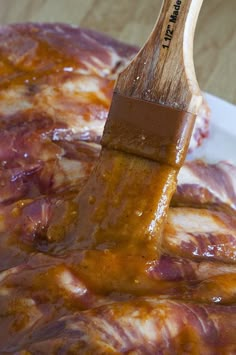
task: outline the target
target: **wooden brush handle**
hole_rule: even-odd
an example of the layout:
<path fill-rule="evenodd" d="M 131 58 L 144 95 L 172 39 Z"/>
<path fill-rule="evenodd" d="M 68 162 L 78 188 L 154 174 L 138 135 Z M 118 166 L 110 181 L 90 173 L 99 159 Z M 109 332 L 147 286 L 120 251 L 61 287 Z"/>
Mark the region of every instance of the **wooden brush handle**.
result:
<path fill-rule="evenodd" d="M 134 98 L 153 102 L 196 114 L 202 102 L 202 96 L 196 79 L 193 61 L 193 40 L 195 28 L 198 16 L 203 0 L 164 0 L 160 14 L 156 24 L 149 38 L 143 47 L 131 63 L 120 75 L 117 81 L 115 92 L 122 95 Z"/>

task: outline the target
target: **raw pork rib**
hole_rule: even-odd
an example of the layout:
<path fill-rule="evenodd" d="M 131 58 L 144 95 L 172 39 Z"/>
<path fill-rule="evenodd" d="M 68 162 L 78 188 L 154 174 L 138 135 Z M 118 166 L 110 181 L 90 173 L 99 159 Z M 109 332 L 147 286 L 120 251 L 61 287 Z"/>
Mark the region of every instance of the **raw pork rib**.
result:
<path fill-rule="evenodd" d="M 186 163 L 179 175 L 178 187 L 168 214 L 168 220 L 164 230 L 161 256 L 158 260 L 149 259 L 147 253 L 129 254 L 123 243 L 115 242 L 110 238 L 106 242 L 89 245 L 89 241 L 78 239 L 78 194 L 85 183 L 99 155 L 100 149 L 99 143 L 110 103 L 114 81 L 118 73 L 137 52 L 137 48 L 125 45 L 95 32 L 61 24 L 26 25 L 9 26 L 0 28 L 0 284 L 0 354 L 166 354 L 236 354 L 236 168 L 225 161 L 212 166 L 199 161 Z M 209 112 L 199 117 L 193 137 L 191 148 L 199 144 L 206 134 Z"/>

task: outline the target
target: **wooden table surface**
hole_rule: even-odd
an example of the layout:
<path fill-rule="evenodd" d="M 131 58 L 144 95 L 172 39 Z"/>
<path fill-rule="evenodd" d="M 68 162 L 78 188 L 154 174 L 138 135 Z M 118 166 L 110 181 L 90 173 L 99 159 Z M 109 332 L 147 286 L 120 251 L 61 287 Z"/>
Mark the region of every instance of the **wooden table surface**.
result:
<path fill-rule="evenodd" d="M 119 39 L 130 43 L 142 45 L 150 32 L 156 20 L 157 15 L 161 5 L 161 0 L 70 0 L 0 0 L 0 24 L 30 21 L 49 22 L 57 21 L 78 24 L 84 27 L 89 27 L 109 34 Z M 197 76 L 201 89 L 214 94 L 236 104 L 236 32 L 235 28 L 236 0 L 204 0 L 203 6 L 198 23 L 195 40 L 194 57 Z"/>

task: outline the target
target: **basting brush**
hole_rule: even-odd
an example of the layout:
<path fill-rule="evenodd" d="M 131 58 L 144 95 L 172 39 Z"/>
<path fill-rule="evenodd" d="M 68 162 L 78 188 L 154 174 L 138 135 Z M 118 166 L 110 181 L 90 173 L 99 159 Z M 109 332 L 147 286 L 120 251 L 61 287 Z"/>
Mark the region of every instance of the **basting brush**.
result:
<path fill-rule="evenodd" d="M 203 0 L 164 0 L 158 20 L 147 42 L 128 66 L 119 76 L 115 88 L 108 118 L 104 131 L 102 141 L 102 150 L 98 163 L 79 196 L 79 207 L 78 238 L 82 248 L 107 249 L 115 248 L 119 250 L 125 250 L 128 255 L 140 255 L 151 260 L 156 258 L 160 250 L 161 232 L 166 219 L 169 204 L 176 187 L 177 174 L 185 159 L 196 116 L 202 101 L 202 96 L 195 75 L 193 60 L 193 37 L 197 19 Z"/>

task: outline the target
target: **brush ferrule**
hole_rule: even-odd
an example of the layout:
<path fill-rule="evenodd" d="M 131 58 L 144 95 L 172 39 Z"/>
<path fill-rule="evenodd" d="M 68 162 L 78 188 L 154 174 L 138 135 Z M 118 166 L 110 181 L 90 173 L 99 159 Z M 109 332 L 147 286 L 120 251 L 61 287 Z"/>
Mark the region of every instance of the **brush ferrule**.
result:
<path fill-rule="evenodd" d="M 194 124 L 196 115 L 147 101 L 127 97 L 114 93 L 109 115 L 105 127 L 102 140 L 102 145 L 108 148 L 122 151 L 140 156 L 176 167 L 180 167 L 183 163 L 185 159 Z"/>

